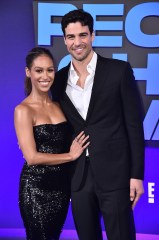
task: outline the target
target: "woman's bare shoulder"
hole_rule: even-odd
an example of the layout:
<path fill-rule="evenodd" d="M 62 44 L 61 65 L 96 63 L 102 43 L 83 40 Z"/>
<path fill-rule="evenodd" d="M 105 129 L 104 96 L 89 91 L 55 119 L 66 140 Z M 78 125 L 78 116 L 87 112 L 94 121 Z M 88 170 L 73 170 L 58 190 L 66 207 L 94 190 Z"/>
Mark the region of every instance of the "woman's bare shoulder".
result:
<path fill-rule="evenodd" d="M 30 115 L 32 113 L 32 109 L 26 100 L 25 98 L 22 102 L 15 107 L 14 111 L 15 117 L 17 114 L 17 116 L 21 115 L 26 116 Z"/>
<path fill-rule="evenodd" d="M 17 112 L 21 111 L 19 112 L 23 111 L 21 112 L 28 111 L 30 110 L 30 108 L 26 101 L 25 100 L 23 101 L 15 107 L 15 111 L 19 111 Z"/>

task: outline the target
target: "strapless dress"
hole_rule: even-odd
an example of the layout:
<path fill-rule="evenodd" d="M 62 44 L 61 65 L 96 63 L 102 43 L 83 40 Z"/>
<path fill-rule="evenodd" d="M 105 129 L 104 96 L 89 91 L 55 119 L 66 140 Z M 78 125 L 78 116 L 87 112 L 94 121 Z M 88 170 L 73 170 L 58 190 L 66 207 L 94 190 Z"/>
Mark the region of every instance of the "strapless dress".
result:
<path fill-rule="evenodd" d="M 62 230 L 66 217 L 69 205 L 70 199 L 70 170 L 71 164 L 67 163 L 56 165 L 34 165 L 28 166 L 25 161 L 20 177 L 19 198 L 19 205 L 22 219 L 26 230 L 27 240 L 55 240 L 59 239 L 60 234 Z M 38 125 L 33 127 L 33 131 L 36 144 L 37 151 L 43 153 L 52 153 L 56 154 L 69 152 L 69 150 L 71 143 L 71 134 L 69 124 L 66 122 L 55 124 L 46 124 Z"/>

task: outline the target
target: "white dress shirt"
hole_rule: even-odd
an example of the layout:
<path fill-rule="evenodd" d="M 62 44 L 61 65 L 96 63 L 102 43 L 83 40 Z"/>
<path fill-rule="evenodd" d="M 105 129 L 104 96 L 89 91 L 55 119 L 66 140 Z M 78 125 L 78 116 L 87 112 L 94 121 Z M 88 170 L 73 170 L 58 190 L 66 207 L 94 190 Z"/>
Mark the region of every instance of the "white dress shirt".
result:
<path fill-rule="evenodd" d="M 86 79 L 85 81 L 84 88 L 81 88 L 81 87 L 77 85 L 77 80 L 78 82 L 79 77 L 76 72 L 73 66 L 72 61 L 70 67 L 66 92 L 68 96 L 77 110 L 84 120 L 86 119 L 87 114 L 91 96 L 92 88 L 93 85 L 95 72 L 97 60 L 97 54 L 94 52 L 91 60 L 87 66 L 87 70 L 89 74 Z"/>

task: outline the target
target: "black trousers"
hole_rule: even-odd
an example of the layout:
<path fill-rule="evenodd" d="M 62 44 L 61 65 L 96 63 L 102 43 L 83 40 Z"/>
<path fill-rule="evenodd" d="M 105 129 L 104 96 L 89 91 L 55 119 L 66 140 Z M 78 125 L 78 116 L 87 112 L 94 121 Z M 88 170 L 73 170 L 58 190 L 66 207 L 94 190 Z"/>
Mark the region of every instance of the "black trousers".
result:
<path fill-rule="evenodd" d="M 134 221 L 129 194 L 130 189 L 123 189 L 114 191 L 104 192 L 100 192 L 95 184 L 91 168 L 89 161 L 86 161 L 86 167 L 85 172 L 83 180 L 81 187 L 78 192 L 73 192 L 71 197 L 72 201 L 72 208 L 73 216 L 79 240 L 102 240 L 101 217 L 102 215 L 104 222 L 105 228 L 108 240 L 136 240 Z"/>

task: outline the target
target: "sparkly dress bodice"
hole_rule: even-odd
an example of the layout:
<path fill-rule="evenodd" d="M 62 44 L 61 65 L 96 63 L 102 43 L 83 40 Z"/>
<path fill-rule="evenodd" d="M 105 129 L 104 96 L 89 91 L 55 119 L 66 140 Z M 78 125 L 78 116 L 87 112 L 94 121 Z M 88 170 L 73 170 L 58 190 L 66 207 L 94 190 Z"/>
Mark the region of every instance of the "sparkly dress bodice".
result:
<path fill-rule="evenodd" d="M 27 240 L 52 240 L 59 239 L 60 233 L 64 223 L 68 209 L 70 198 L 70 163 L 59 164 L 57 165 L 52 165 L 38 164 L 29 166 L 25 161 L 22 171 L 20 179 L 19 198 L 19 203 L 21 215 L 23 220 L 24 224 L 26 230 Z M 33 132 L 36 145 L 37 151 L 42 153 L 57 154 L 69 152 L 69 150 L 71 143 L 71 131 L 68 122 L 63 122 L 58 124 L 44 124 L 38 125 L 33 127 Z"/>
<path fill-rule="evenodd" d="M 60 122 L 62 123 L 54 124 L 44 124 L 38 125 L 33 127 L 33 131 L 37 149 L 38 152 L 49 153 L 56 153 L 54 154 L 60 153 L 64 153 L 69 151 L 70 143 L 68 137 L 70 134 L 67 122 Z"/>

